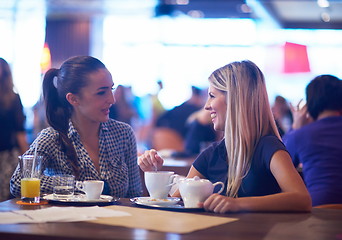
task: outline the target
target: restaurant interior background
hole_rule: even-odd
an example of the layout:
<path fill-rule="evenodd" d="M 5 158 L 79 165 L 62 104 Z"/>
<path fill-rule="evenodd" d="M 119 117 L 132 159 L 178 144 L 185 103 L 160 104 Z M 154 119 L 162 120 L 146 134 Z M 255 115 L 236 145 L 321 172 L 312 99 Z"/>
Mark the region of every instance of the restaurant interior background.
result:
<path fill-rule="evenodd" d="M 277 0 L 269 1 L 246 0 L 66 0 L 0 0 L 0 55 L 11 64 L 16 88 L 20 95 L 26 111 L 28 130 L 32 124 L 32 106 L 39 100 L 42 77 L 46 67 L 59 67 L 64 60 L 73 55 L 91 55 L 101 59 L 112 73 L 115 85 L 132 86 L 133 93 L 141 98 L 157 91 L 157 81 L 162 80 L 164 88 L 158 95 L 164 107 L 168 109 L 180 104 L 190 96 L 192 85 L 202 88 L 207 88 L 207 78 L 212 71 L 232 61 L 247 59 L 254 61 L 265 74 L 271 104 L 277 94 L 296 104 L 304 96 L 305 85 L 317 74 L 331 74 L 342 78 L 342 0 Z M 51 61 L 41 68 L 44 44 L 49 47 Z"/>

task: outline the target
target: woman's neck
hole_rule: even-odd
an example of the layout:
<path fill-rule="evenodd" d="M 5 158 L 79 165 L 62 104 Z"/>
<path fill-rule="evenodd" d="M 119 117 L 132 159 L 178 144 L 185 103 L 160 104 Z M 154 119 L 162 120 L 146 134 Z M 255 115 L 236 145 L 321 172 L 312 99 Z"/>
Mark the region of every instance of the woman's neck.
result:
<path fill-rule="evenodd" d="M 100 123 L 96 122 L 88 121 L 86 119 L 82 119 L 78 118 L 75 116 L 74 115 L 71 119 L 72 122 L 74 126 L 79 134 L 81 138 L 86 139 L 90 137 L 98 137 Z"/>
<path fill-rule="evenodd" d="M 92 160 L 95 167 L 98 172 L 100 172 L 100 163 L 99 142 L 99 131 L 100 123 L 98 122 L 89 121 L 88 119 L 82 118 L 77 118 L 77 116 L 73 116 L 70 120 L 74 123 L 73 124 L 80 136 L 80 139 L 84 147 L 88 153 L 91 160 Z"/>

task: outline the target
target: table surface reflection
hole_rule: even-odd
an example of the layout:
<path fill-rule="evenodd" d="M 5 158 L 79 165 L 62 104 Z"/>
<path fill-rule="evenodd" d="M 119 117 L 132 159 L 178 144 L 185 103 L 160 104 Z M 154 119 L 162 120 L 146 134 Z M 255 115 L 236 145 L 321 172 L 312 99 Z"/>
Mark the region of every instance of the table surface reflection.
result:
<path fill-rule="evenodd" d="M 159 239 L 178 240 L 195 240 L 214 239 L 219 240 L 224 239 L 228 240 L 233 239 L 245 240 L 266 239 L 308 239 L 312 240 L 335 239 L 342 239 L 342 210 L 324 209 L 315 209 L 310 213 L 246 213 L 224 214 L 225 215 L 204 212 L 195 214 L 201 214 L 232 217 L 240 219 L 238 221 L 221 225 L 214 227 L 185 234 L 166 233 L 141 229 L 112 226 L 82 222 L 56 223 L 22 224 L 0 224 L 0 239 L 14 239 L 18 240 L 25 239 L 39 240 L 58 239 L 138 239 L 144 239 L 155 240 Z M 7 211 L 23 209 L 38 209 L 52 206 L 53 205 L 31 206 L 23 206 L 15 204 L 18 199 L 13 199 L 0 203 L 0 211 Z M 119 203 L 124 206 L 136 207 L 127 199 L 121 199 Z"/>

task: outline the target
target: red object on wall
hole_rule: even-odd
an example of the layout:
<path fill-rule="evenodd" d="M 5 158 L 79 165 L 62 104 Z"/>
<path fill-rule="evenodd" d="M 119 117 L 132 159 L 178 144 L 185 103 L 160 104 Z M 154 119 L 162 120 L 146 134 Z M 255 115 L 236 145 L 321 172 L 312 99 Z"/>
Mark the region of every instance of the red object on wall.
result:
<path fill-rule="evenodd" d="M 307 46 L 288 42 L 286 42 L 284 48 L 284 73 L 295 73 L 310 72 L 310 66 L 307 51 Z"/>
<path fill-rule="evenodd" d="M 45 43 L 44 46 L 41 58 L 40 66 L 41 68 L 41 73 L 44 74 L 51 68 L 51 56 L 49 47 L 47 43 Z"/>

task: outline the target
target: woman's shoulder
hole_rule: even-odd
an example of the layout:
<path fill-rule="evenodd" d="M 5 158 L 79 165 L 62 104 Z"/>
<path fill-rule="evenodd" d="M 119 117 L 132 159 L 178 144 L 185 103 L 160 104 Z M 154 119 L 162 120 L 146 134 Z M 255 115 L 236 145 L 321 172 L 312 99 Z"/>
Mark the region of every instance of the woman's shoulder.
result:
<path fill-rule="evenodd" d="M 282 142 L 277 136 L 273 135 L 266 135 L 262 137 L 261 137 L 259 141 L 259 144 L 263 144 L 278 143 L 282 143 Z"/>
<path fill-rule="evenodd" d="M 264 159 L 264 161 L 269 162 L 275 152 L 282 150 L 287 151 L 287 150 L 284 144 L 277 136 L 273 135 L 267 135 L 262 137 L 261 137 L 258 143 L 254 152 L 254 158 L 259 159 L 259 160 Z"/>
<path fill-rule="evenodd" d="M 227 156 L 225 147 L 225 143 L 224 139 L 217 142 L 214 142 L 203 151 L 201 152 L 194 162 L 193 165 L 198 171 L 205 175 L 209 167 L 209 166 L 220 165 L 221 165 L 226 162 L 226 156 Z"/>
<path fill-rule="evenodd" d="M 39 132 L 35 141 L 44 142 L 50 142 L 54 141 L 58 138 L 59 134 L 56 130 L 51 127 L 49 127 L 44 129 Z"/>
<path fill-rule="evenodd" d="M 36 138 L 31 145 L 29 151 L 33 152 L 37 145 L 38 146 L 38 150 L 41 151 L 45 152 L 50 155 L 53 150 L 54 149 L 58 148 L 58 140 L 59 136 L 58 132 L 51 127 L 49 127 L 44 129 L 39 133 L 38 134 Z"/>
<path fill-rule="evenodd" d="M 54 135 L 58 135 L 58 133 L 55 129 L 51 127 L 47 127 L 47 128 L 42 129 L 40 133 L 39 132 L 38 136 L 43 135 L 51 135 L 49 136 Z"/>
<path fill-rule="evenodd" d="M 286 150 L 286 148 L 282 140 L 277 137 L 278 136 L 272 135 L 268 135 L 261 137 L 258 143 L 257 144 L 256 149 L 261 149 L 273 151 L 274 150 Z"/>

